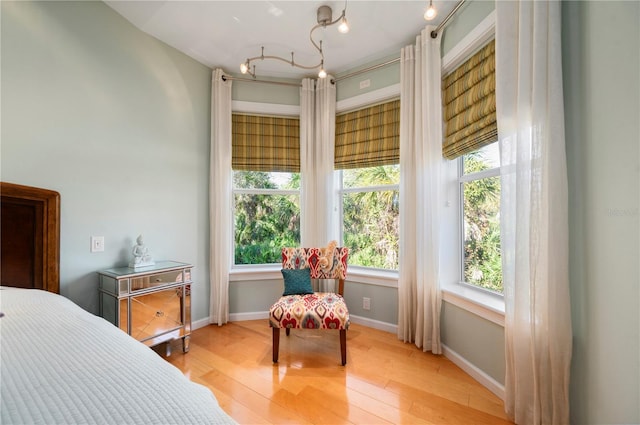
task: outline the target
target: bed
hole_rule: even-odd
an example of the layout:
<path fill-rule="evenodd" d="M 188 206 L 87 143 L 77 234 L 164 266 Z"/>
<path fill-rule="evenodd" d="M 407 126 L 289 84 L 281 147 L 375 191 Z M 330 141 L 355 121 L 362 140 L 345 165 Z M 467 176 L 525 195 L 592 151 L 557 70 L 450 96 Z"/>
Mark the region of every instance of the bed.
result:
<path fill-rule="evenodd" d="M 26 237 L 29 241 L 23 243 L 23 254 L 39 257 L 25 259 L 2 255 L 2 272 L 19 260 L 22 275 L 14 273 L 8 280 L 3 275 L 0 296 L 0 424 L 222 424 L 235 423 L 220 407 L 209 389 L 191 381 L 152 350 L 103 319 L 89 313 L 58 293 L 58 250 L 46 248 L 42 244 L 59 245 L 59 195 L 48 198 L 53 202 L 47 206 L 34 192 L 51 196 L 51 191 L 14 185 L 10 191 L 5 192 L 7 184 L 2 182 L 2 251 L 12 247 L 4 241 Z M 30 207 L 16 209 L 26 211 L 25 221 L 31 224 L 22 225 L 20 214 L 10 214 L 13 225 L 6 225 L 4 212 L 11 202 Z M 53 254 L 53 266 L 50 258 L 43 260 L 43 249 Z M 23 235 L 8 234 L 16 230 Z M 29 266 L 28 272 L 24 272 L 25 264 Z"/>

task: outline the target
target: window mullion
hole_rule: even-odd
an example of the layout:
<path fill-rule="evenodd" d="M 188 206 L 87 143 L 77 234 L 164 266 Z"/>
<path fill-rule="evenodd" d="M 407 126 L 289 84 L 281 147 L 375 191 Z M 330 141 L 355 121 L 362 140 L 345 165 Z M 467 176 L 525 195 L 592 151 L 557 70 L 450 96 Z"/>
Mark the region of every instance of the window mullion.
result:
<path fill-rule="evenodd" d="M 294 189 L 291 190 L 287 189 L 257 189 L 253 188 L 249 189 L 242 188 L 233 189 L 234 194 L 264 195 L 299 195 L 301 191 Z"/>
<path fill-rule="evenodd" d="M 365 192 L 386 191 L 390 191 L 399 190 L 399 184 L 391 184 L 389 185 L 385 185 L 373 186 L 363 187 L 343 188 L 342 191 L 344 193 L 358 193 Z"/>
<path fill-rule="evenodd" d="M 500 175 L 500 167 L 496 167 L 494 168 L 488 169 L 460 176 L 460 182 L 466 182 L 483 179 L 484 178 L 495 177 Z"/>

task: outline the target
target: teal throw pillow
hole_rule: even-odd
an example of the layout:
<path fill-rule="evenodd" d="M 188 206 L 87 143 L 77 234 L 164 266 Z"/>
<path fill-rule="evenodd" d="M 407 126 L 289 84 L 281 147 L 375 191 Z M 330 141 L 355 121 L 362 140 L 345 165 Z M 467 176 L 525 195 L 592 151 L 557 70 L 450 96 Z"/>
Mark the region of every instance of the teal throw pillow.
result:
<path fill-rule="evenodd" d="M 284 284 L 285 288 L 283 296 L 292 295 L 297 295 L 312 294 L 313 292 L 310 275 L 310 268 L 305 268 L 303 269 L 282 269 L 281 271 L 284 278 Z"/>

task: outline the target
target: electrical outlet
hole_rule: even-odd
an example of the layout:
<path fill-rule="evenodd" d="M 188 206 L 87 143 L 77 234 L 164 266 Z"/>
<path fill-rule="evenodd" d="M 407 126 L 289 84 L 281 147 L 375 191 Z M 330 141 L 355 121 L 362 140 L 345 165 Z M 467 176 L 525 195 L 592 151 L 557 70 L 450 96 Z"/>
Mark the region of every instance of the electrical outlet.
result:
<path fill-rule="evenodd" d="M 365 79 L 367 80 L 360 81 L 359 84 L 359 88 L 362 89 L 369 87 L 370 87 L 370 79 Z"/>
<path fill-rule="evenodd" d="M 92 235 L 91 240 L 90 252 L 94 253 L 95 252 L 103 252 L 104 250 L 104 236 L 93 236 Z"/>
<path fill-rule="evenodd" d="M 363 310 L 370 310 L 371 304 L 371 299 L 367 297 L 363 297 Z"/>

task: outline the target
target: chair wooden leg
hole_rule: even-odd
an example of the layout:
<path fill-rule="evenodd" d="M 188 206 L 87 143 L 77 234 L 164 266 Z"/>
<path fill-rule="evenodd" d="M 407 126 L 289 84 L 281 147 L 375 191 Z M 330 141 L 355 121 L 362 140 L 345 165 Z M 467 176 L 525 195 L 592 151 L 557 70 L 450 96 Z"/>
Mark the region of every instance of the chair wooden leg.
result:
<path fill-rule="evenodd" d="M 347 358 L 346 349 L 346 330 L 341 328 L 340 333 L 340 346 L 341 354 L 342 366 L 346 365 Z"/>
<path fill-rule="evenodd" d="M 272 347 L 273 352 L 272 357 L 273 355 L 273 363 L 278 363 L 279 350 L 280 328 L 273 327 L 272 329 L 273 341 L 273 349 Z"/>

